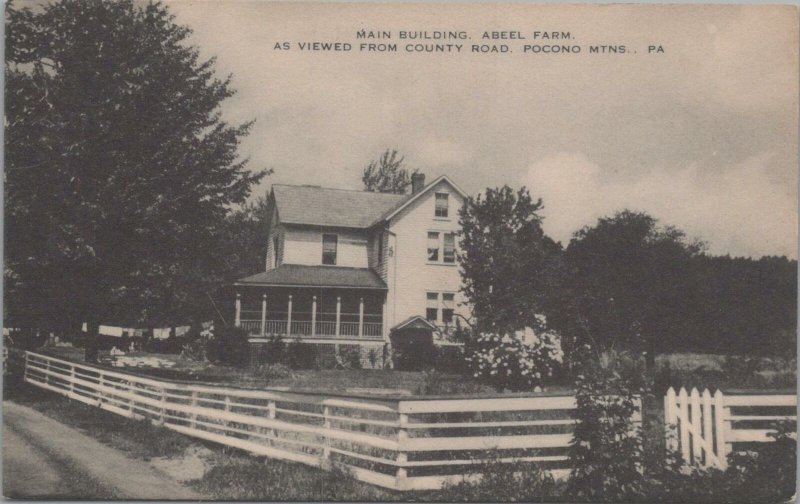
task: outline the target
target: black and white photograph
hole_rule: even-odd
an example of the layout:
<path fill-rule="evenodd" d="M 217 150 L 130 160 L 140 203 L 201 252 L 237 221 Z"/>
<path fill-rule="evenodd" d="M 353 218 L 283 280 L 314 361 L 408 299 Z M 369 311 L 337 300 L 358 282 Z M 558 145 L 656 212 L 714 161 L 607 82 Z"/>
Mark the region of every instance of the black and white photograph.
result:
<path fill-rule="evenodd" d="M 799 17 L 797 4 L 653 4 L 281 2 L 262 0 L 5 0 L 4 6 L 2 496 L 12 500 L 84 500 L 378 502 L 793 503 L 797 485 L 797 320 Z"/>

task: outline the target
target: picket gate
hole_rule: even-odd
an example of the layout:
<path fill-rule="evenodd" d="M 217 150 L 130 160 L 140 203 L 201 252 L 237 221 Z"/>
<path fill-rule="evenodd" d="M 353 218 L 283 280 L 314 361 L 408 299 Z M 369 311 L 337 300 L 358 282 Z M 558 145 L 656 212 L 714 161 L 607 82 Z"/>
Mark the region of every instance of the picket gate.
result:
<path fill-rule="evenodd" d="M 796 421 L 797 394 L 769 393 L 726 394 L 719 389 L 712 395 L 707 388 L 701 394 L 695 387 L 689 392 L 683 387 L 678 393 L 671 387 L 665 396 L 664 410 L 668 449 L 679 452 L 685 464 L 723 469 L 727 468 L 727 457 L 738 443 L 772 442 L 771 434 L 775 432 L 774 423 L 782 421 Z M 750 410 L 743 413 L 736 412 L 739 408 Z M 774 413 L 776 409 L 781 410 L 779 415 Z"/>

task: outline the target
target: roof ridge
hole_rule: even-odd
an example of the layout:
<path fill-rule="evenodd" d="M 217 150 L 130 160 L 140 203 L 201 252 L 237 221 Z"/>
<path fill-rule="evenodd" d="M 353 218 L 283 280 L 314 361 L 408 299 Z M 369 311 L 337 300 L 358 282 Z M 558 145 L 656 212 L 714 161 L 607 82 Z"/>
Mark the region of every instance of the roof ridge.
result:
<path fill-rule="evenodd" d="M 272 186 L 297 187 L 307 187 L 311 188 L 338 191 L 342 191 L 359 193 L 392 196 L 410 196 L 413 194 L 401 193 L 403 194 L 393 193 L 385 193 L 377 191 L 373 191 L 354 189 L 336 188 L 310 184 L 293 184 L 277 183 L 273 183 Z"/>

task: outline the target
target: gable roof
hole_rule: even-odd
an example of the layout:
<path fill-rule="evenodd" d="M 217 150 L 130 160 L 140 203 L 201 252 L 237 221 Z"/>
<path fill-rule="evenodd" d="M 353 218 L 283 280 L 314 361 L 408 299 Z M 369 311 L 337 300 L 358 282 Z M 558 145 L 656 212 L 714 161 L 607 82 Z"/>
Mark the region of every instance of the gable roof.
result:
<path fill-rule="evenodd" d="M 271 189 L 281 222 L 287 224 L 322 226 L 363 229 L 371 227 L 393 217 L 444 179 L 461 197 L 467 197 L 465 193 L 444 175 L 439 177 L 414 194 L 393 194 L 352 190 L 325 188 L 319 186 L 274 184 Z"/>
<path fill-rule="evenodd" d="M 391 209 L 379 219 L 375 223 L 390 219 L 395 216 L 405 208 L 428 192 L 442 181 L 447 182 L 461 197 L 466 198 L 467 194 L 459 187 L 450 180 L 446 175 L 442 175 L 434 180 L 416 193 L 407 196 L 406 200 L 399 203 L 395 208 Z"/>
<path fill-rule="evenodd" d="M 391 194 L 372 192 L 325 188 L 317 186 L 300 185 L 300 186 L 276 184 L 272 188 L 281 223 L 353 228 L 368 228 L 380 217 L 410 197 L 406 194 Z"/>
<path fill-rule="evenodd" d="M 419 315 L 415 315 L 410 317 L 392 328 L 393 331 L 396 331 L 404 329 L 420 329 L 431 330 L 435 331 L 439 329 L 431 322 Z"/>
<path fill-rule="evenodd" d="M 242 286 L 322 287 L 377 289 L 383 290 L 387 289 L 386 285 L 375 272 L 367 268 L 334 267 L 329 266 L 283 264 L 277 268 L 237 280 L 233 285 Z"/>

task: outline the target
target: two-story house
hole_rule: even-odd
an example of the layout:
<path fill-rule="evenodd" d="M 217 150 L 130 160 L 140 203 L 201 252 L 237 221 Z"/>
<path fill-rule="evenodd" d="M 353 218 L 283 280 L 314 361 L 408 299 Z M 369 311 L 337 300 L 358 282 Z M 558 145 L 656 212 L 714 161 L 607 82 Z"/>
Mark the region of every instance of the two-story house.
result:
<path fill-rule="evenodd" d="M 412 192 L 402 195 L 326 188 L 306 185 L 274 185 L 269 195 L 269 224 L 265 271 L 236 281 L 236 324 L 249 330 L 252 343 L 264 342 L 274 335 L 315 345 L 358 345 L 367 351 L 382 352 L 406 332 L 427 331 L 436 343 L 444 341 L 460 316 L 468 317 L 469 311 L 460 293 L 461 282 L 456 253 L 459 211 L 466 194 L 444 175 L 425 186 L 423 174 L 412 176 Z"/>

